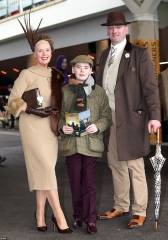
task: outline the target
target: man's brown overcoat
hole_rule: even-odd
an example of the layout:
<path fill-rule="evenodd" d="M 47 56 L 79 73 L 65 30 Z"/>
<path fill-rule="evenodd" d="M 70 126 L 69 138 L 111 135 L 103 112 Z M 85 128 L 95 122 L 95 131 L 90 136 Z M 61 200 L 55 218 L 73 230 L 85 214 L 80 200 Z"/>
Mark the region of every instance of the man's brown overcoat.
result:
<path fill-rule="evenodd" d="M 158 88 L 154 71 L 149 55 L 147 50 L 142 48 L 127 41 L 126 45 L 123 52 L 119 67 L 115 91 L 115 101 L 116 123 L 116 132 L 117 144 L 118 160 L 132 160 L 140 158 L 146 156 L 150 151 L 150 145 L 148 129 L 148 120 L 160 120 L 160 104 L 159 99 Z M 96 83 L 101 86 L 102 86 L 104 68 L 109 54 L 110 47 L 105 50 L 102 53 L 100 61 L 100 66 L 96 76 Z M 104 136 L 105 150 L 108 151 L 108 146 L 110 133 L 110 129 L 105 131 Z"/>

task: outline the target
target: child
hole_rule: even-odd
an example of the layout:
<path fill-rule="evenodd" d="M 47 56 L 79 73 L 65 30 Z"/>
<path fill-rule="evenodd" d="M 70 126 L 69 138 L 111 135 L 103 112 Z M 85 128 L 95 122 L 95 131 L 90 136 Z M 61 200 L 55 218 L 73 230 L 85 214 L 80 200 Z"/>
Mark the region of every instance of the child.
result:
<path fill-rule="evenodd" d="M 59 123 L 58 128 L 61 134 L 61 138 L 60 149 L 66 157 L 67 167 L 68 174 L 71 188 L 73 208 L 74 213 L 73 216 L 75 220 L 73 226 L 77 228 L 82 226 L 83 220 L 87 226 L 88 233 L 93 234 L 97 232 L 97 229 L 95 224 L 96 220 L 95 209 L 96 211 L 96 194 L 95 171 L 97 157 L 102 157 L 102 152 L 104 151 L 103 136 L 103 132 L 112 125 L 111 112 L 106 94 L 102 87 L 95 84 L 94 80 L 91 76 L 93 61 L 87 56 L 81 55 L 73 59 L 70 63 L 72 67 L 72 74 L 68 84 L 62 88 L 63 96 L 63 101 L 61 113 L 61 117 Z M 86 129 L 86 136 L 75 137 L 70 134 L 74 131 L 72 127 L 66 125 L 65 112 L 74 113 L 84 112 L 85 110 L 90 109 L 91 115 L 91 124 Z"/>

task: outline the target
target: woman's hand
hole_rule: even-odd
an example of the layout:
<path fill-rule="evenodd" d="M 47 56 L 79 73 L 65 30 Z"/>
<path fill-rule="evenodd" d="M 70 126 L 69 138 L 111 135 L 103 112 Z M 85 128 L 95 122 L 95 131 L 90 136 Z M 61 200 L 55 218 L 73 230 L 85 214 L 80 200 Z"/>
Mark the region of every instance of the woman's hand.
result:
<path fill-rule="evenodd" d="M 27 107 L 27 106 L 28 105 L 24 106 L 22 110 L 21 111 L 21 112 L 25 112 Z"/>
<path fill-rule="evenodd" d="M 28 106 L 25 111 L 25 113 L 30 114 L 43 118 L 49 117 L 52 113 L 52 109 L 50 109 L 42 108 L 38 109 L 31 107 Z"/>
<path fill-rule="evenodd" d="M 68 126 L 64 125 L 62 129 L 62 130 L 64 133 L 65 134 L 72 134 L 74 130 L 73 128 Z"/>
<path fill-rule="evenodd" d="M 89 125 L 86 129 L 86 131 L 88 134 L 92 134 L 97 132 L 98 130 L 97 126 L 94 124 Z"/>

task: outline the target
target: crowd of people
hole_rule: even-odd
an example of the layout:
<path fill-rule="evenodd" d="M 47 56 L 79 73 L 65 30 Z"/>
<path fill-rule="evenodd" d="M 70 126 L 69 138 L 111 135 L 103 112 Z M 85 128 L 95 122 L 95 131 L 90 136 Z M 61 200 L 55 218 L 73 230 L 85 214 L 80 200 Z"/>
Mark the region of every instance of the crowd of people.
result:
<path fill-rule="evenodd" d="M 72 196 L 72 204 L 74 221 L 73 228 L 81 228 L 84 221 L 88 233 L 94 235 L 97 231 L 96 222 L 97 218 L 102 220 L 129 215 L 130 199 L 130 179 L 132 183 L 134 199 L 132 206 L 132 217 L 127 226 L 130 230 L 143 226 L 146 220 L 146 213 L 148 198 L 148 192 L 143 157 L 150 152 L 149 134 L 152 126 L 155 133 L 160 126 L 160 106 L 158 88 L 153 67 L 147 50 L 133 44 L 125 39 L 128 32 L 128 24 L 122 12 L 109 12 L 106 23 L 100 25 L 107 27 L 107 34 L 111 41 L 111 45 L 102 52 L 99 64 L 94 67 L 94 73 L 92 73 L 93 67 L 93 60 L 85 55 L 80 55 L 71 60 L 72 72 L 70 78 L 66 75 L 69 59 L 63 55 L 58 57 L 55 68 L 48 67 L 54 48 L 52 39 L 47 35 L 32 36 L 29 43 L 36 60 L 36 65 L 22 71 L 16 80 L 9 96 L 8 107 L 10 111 L 15 118 L 19 117 L 19 126 L 24 152 L 30 191 L 36 190 L 37 209 L 34 216 L 37 221 L 37 227 L 39 231 L 46 232 L 47 228 L 45 221 L 45 204 L 47 198 L 53 210 L 52 221 L 60 233 L 73 233 L 72 229 L 68 227 L 65 217 L 60 206 L 55 171 L 58 149 L 58 142 L 57 137 L 61 135 L 61 141 L 59 147 L 66 159 L 68 174 Z M 107 152 L 109 166 L 112 172 L 114 192 L 114 206 L 109 206 L 110 210 L 105 213 L 96 216 L 96 192 L 95 171 L 97 158 L 102 156 L 103 151 Z M 80 113 L 88 109 L 91 113 L 91 122 L 86 129 L 87 134 L 81 137 L 74 137 L 70 134 L 75 130 L 70 126 L 66 126 L 65 113 Z M 35 99 L 30 105 L 30 99 L 24 100 L 22 96 L 24 92 L 28 95 L 37 88 L 40 92 L 40 99 Z M 25 28 L 25 36 L 29 41 L 29 35 Z M 3 115 L 5 113 L 2 107 Z"/>

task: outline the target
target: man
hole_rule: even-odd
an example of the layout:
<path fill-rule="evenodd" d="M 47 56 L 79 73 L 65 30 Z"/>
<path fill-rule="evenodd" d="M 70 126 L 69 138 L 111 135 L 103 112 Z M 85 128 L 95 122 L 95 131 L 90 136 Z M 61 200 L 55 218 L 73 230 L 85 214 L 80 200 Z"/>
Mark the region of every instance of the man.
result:
<path fill-rule="evenodd" d="M 66 69 L 67 71 L 69 61 L 68 57 L 64 56 L 65 55 L 60 55 L 57 59 L 55 67 L 60 71 L 61 71 L 64 76 L 65 80 L 63 86 L 67 85 L 68 83 L 69 85 L 69 78 L 67 74 L 66 73 Z"/>
<path fill-rule="evenodd" d="M 96 78 L 97 83 L 104 88 L 107 94 L 112 112 L 113 125 L 104 135 L 105 148 L 108 152 L 108 164 L 112 171 L 114 190 L 114 206 L 112 210 L 104 214 L 97 215 L 99 219 L 108 219 L 120 216 L 125 216 L 129 214 L 130 199 L 129 195 L 130 189 L 130 177 L 132 182 L 134 197 L 134 202 L 132 206 L 132 219 L 128 225 L 128 228 L 136 228 L 142 226 L 146 219 L 147 198 L 148 198 L 146 178 L 145 174 L 143 157 L 150 152 L 149 134 L 152 126 L 155 131 L 161 126 L 160 121 L 160 108 L 157 84 L 153 67 L 147 50 L 133 44 L 126 40 L 126 36 L 128 28 L 123 12 L 112 12 L 108 14 L 107 22 L 100 25 L 107 26 L 107 33 L 111 41 L 111 46 L 102 52 L 99 69 Z"/>
<path fill-rule="evenodd" d="M 5 109 L 2 104 L 0 100 L 0 109 L 4 118 L 6 117 L 6 113 Z M 0 155 L 0 164 L 6 160 L 6 157 L 1 157 Z"/>

